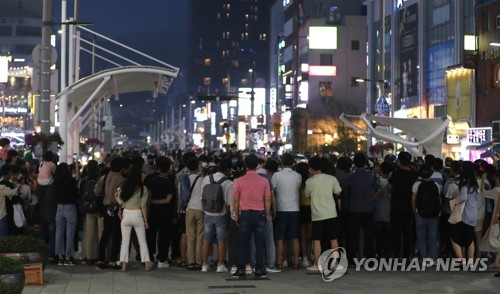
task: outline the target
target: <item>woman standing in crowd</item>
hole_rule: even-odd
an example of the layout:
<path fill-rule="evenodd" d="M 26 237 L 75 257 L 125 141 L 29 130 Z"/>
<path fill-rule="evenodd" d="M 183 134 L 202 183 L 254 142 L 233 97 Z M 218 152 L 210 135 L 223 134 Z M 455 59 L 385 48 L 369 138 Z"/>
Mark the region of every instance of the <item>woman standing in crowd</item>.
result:
<path fill-rule="evenodd" d="M 464 161 L 462 165 L 462 169 L 460 177 L 459 188 L 459 192 L 453 195 L 453 199 L 457 199 L 457 203 L 464 203 L 465 202 L 462 214 L 462 221 L 451 226 L 451 232 L 450 234 L 453 248 L 457 258 L 462 258 L 462 263 L 466 263 L 465 256 L 471 259 L 474 257 L 475 246 L 473 241 L 474 237 L 474 230 L 477 220 L 477 203 L 479 196 L 479 187 L 477 181 L 473 163 L 469 161 Z"/>
<path fill-rule="evenodd" d="M 57 167 L 54 177 L 55 195 L 57 205 L 56 222 L 56 240 L 55 253 L 58 255 L 59 259 L 58 265 L 76 265 L 73 256 L 75 251 L 74 240 L 77 222 L 77 208 L 76 206 L 78 194 L 78 189 L 76 180 L 71 175 L 68 165 L 65 163 L 60 163 Z"/>
<path fill-rule="evenodd" d="M 96 182 L 98 181 L 100 175 L 97 161 L 91 160 L 87 163 L 85 176 L 80 184 L 80 188 L 79 197 L 83 203 L 85 211 L 85 221 L 82 250 L 83 248 L 83 255 L 87 260 L 87 264 L 89 265 L 99 259 L 99 240 L 103 230 L 103 218 L 98 214 L 102 207 L 102 198 L 96 196 L 94 191 Z"/>
<path fill-rule="evenodd" d="M 481 196 L 494 201 L 494 207 L 490 225 L 489 229 L 486 232 L 481 242 L 480 247 L 481 251 L 491 252 L 495 254 L 494 263 L 490 266 L 493 268 L 500 269 L 500 247 L 497 245 L 500 244 L 500 233 L 499 235 L 500 227 L 499 229 L 500 223 L 500 169 L 496 171 L 495 180 L 495 186 L 492 190 L 488 190 L 484 189 L 484 180 L 481 189 Z M 500 277 L 500 272 L 495 274 L 495 277 Z M 483 180 L 486 176 L 486 174 L 483 174 Z"/>
<path fill-rule="evenodd" d="M 134 228 L 139 242 L 141 259 L 144 264 L 145 262 L 145 270 L 149 272 L 152 268 L 146 238 L 146 230 L 148 226 L 147 204 L 148 200 L 148 191 L 141 183 L 141 178 L 142 174 L 141 167 L 134 166 L 131 170 L 127 178 L 123 184 L 122 188 L 119 188 L 115 196 L 117 203 L 123 208 L 123 214 L 121 222 L 121 226 L 122 242 L 120 254 L 120 260 L 122 264 L 121 271 L 126 271 L 127 265 L 129 261 L 129 247 L 130 243 L 131 229 Z"/>

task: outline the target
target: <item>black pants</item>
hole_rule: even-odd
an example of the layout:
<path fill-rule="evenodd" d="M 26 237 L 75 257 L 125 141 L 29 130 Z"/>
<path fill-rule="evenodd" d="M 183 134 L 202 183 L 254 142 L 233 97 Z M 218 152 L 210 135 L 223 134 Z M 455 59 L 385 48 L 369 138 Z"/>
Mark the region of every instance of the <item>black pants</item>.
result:
<path fill-rule="evenodd" d="M 160 262 L 166 262 L 170 244 L 171 233 L 172 211 L 171 207 L 167 205 L 151 205 L 150 210 L 148 223 L 149 227 L 146 233 L 148 248 L 150 256 L 150 260 L 152 261 L 155 253 L 158 245 L 158 252 L 156 259 Z"/>
<path fill-rule="evenodd" d="M 409 258 L 412 245 L 412 225 L 413 213 L 397 213 L 393 212 L 391 215 L 391 224 L 393 247 L 394 257 L 399 258 L 397 257 Z M 401 247 L 401 241 L 403 241 L 403 245 Z"/>
<path fill-rule="evenodd" d="M 374 217 L 373 212 L 361 213 L 349 212 L 349 236 L 351 251 L 351 258 L 355 258 L 358 252 L 359 238 L 359 234 L 361 228 L 363 230 L 365 255 L 368 258 L 374 257 Z M 361 257 L 363 257 L 363 252 L 361 252 Z"/>
<path fill-rule="evenodd" d="M 111 217 L 108 213 L 103 213 L 104 217 L 104 227 L 101 238 L 99 244 L 99 261 L 106 261 L 106 250 L 110 241 L 111 243 L 110 249 L 108 253 L 108 260 L 112 262 L 118 261 L 120 251 L 121 243 L 121 231 L 120 220 L 117 214 Z M 108 211 L 106 206 L 104 211 Z"/>
<path fill-rule="evenodd" d="M 451 257 L 454 252 L 451 242 L 450 235 L 451 225 L 448 221 L 450 214 L 442 213 L 440 217 L 440 225 L 439 232 L 441 248 L 441 254 L 444 256 Z"/>
<path fill-rule="evenodd" d="M 391 232 L 391 226 L 390 222 L 376 222 L 375 225 L 376 252 L 379 258 L 385 258 L 392 257 Z"/>

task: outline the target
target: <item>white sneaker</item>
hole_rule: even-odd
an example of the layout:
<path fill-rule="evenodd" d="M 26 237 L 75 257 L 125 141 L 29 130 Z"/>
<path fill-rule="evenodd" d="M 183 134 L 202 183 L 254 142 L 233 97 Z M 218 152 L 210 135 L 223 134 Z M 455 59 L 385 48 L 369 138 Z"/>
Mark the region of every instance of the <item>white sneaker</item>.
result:
<path fill-rule="evenodd" d="M 166 261 L 164 262 L 158 262 L 158 266 L 157 266 L 159 269 L 164 268 L 169 268 L 170 266 L 168 262 Z"/>
<path fill-rule="evenodd" d="M 312 265 L 306 268 L 308 269 L 306 270 L 311 271 L 320 271 L 319 267 L 316 265 Z"/>
<path fill-rule="evenodd" d="M 205 273 L 209 271 L 209 265 L 204 263 L 202 266 L 201 272 L 205 272 Z"/>
<path fill-rule="evenodd" d="M 237 266 L 232 266 L 230 272 L 231 274 L 235 274 L 238 270 Z"/>
<path fill-rule="evenodd" d="M 266 267 L 266 272 L 269 273 L 280 273 L 281 271 L 280 269 L 276 267 L 270 268 L 271 267 Z"/>
<path fill-rule="evenodd" d="M 282 264 L 282 268 L 287 268 L 288 266 L 288 261 L 286 260 L 284 260 Z"/>
<path fill-rule="evenodd" d="M 302 267 L 305 268 L 309 267 L 310 265 L 309 260 L 308 262 L 307 258 L 303 258 L 301 264 Z"/>
<path fill-rule="evenodd" d="M 252 274 L 253 272 L 252 267 L 250 265 L 246 265 L 245 270 L 245 274 L 248 275 Z"/>
<path fill-rule="evenodd" d="M 228 272 L 228 271 L 227 267 L 223 264 L 217 266 L 217 271 L 215 272 L 220 273 L 224 273 Z"/>

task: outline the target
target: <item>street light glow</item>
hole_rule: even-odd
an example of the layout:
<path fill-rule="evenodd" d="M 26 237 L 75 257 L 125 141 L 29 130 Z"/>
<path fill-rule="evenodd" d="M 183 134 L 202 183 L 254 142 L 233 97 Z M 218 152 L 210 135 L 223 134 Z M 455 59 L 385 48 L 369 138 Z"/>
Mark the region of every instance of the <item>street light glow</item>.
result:
<path fill-rule="evenodd" d="M 253 72 L 253 69 L 251 69 L 247 70 L 251 73 Z"/>
<path fill-rule="evenodd" d="M 491 42 L 489 45 L 491 46 L 500 47 L 500 42 Z"/>

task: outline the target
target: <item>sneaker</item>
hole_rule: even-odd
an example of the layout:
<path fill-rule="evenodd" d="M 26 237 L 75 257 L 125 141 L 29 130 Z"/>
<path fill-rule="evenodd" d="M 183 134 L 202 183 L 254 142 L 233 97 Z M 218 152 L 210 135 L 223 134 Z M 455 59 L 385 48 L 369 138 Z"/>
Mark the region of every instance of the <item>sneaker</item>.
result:
<path fill-rule="evenodd" d="M 282 264 L 282 268 L 287 268 L 288 266 L 288 261 L 286 260 L 284 260 Z"/>
<path fill-rule="evenodd" d="M 58 266 L 62 266 L 66 263 L 62 260 L 58 260 L 57 266 L 58 264 Z"/>
<path fill-rule="evenodd" d="M 209 265 L 205 263 L 202 265 L 201 272 L 205 272 L 205 273 L 209 271 Z"/>
<path fill-rule="evenodd" d="M 232 275 L 233 278 L 238 278 L 242 279 L 245 278 L 246 274 L 245 276 L 245 272 L 241 272 L 237 271 L 233 274 Z"/>
<path fill-rule="evenodd" d="M 250 265 L 246 265 L 245 270 L 245 274 L 248 275 L 252 274 L 253 272 L 252 267 Z"/>
<path fill-rule="evenodd" d="M 308 262 L 307 258 L 303 258 L 301 264 L 302 267 L 305 268 L 309 267 L 310 265 L 309 260 Z"/>
<path fill-rule="evenodd" d="M 67 266 L 72 266 L 76 265 L 75 261 L 73 260 L 66 260 L 65 262 L 64 260 L 64 265 Z"/>
<path fill-rule="evenodd" d="M 256 272 L 255 275 L 255 279 L 266 278 L 267 276 L 267 274 L 265 273 L 260 272 Z"/>
<path fill-rule="evenodd" d="M 223 273 L 228 272 L 228 271 L 227 267 L 223 264 L 217 266 L 217 271 L 215 272 L 219 273 Z"/>
<path fill-rule="evenodd" d="M 306 268 L 308 269 L 306 270 L 310 271 L 314 271 L 319 272 L 320 270 L 318 266 L 316 265 L 312 265 Z"/>
<path fill-rule="evenodd" d="M 163 262 L 158 261 L 158 269 L 167 268 L 171 267 L 170 266 L 170 265 L 167 261 Z"/>
<path fill-rule="evenodd" d="M 236 273 L 238 271 L 237 266 L 232 266 L 230 272 L 232 274 Z"/>
<path fill-rule="evenodd" d="M 266 272 L 269 273 L 280 273 L 281 271 L 282 270 L 276 267 L 266 267 Z"/>

